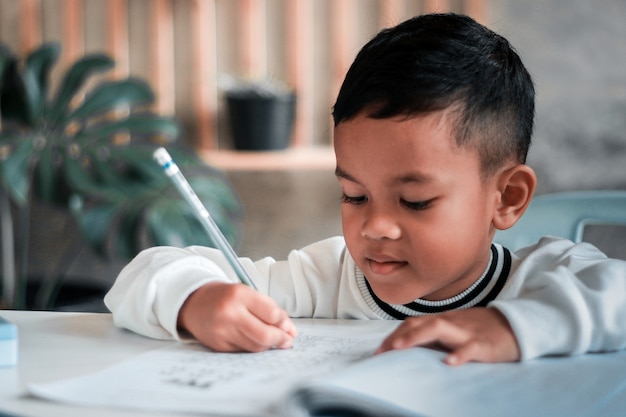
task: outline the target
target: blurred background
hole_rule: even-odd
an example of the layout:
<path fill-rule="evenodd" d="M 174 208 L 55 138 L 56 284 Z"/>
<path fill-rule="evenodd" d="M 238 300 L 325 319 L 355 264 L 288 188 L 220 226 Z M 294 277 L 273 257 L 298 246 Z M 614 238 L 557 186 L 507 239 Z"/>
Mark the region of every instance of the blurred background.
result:
<path fill-rule="evenodd" d="M 139 77 L 146 80 L 157 94 L 153 109 L 160 114 L 175 116 L 184 126 L 183 140 L 211 164 L 224 171 L 240 197 L 245 213 L 237 249 L 242 256 L 284 258 L 289 250 L 341 232 L 339 213 L 339 190 L 333 174 L 334 164 L 330 110 L 343 75 L 360 47 L 378 31 L 420 13 L 453 11 L 468 14 L 507 38 L 518 51 L 535 80 L 537 92 L 536 131 L 528 162 L 539 174 L 539 193 L 594 189 L 626 189 L 626 2 L 622 0 L 545 0 L 541 2 L 510 0 L 63 0 L 0 0 L 0 42 L 22 56 L 46 41 L 59 41 L 63 48 L 58 73 L 66 71 L 70 63 L 87 53 L 105 52 L 117 62 L 111 77 Z M 234 144 L 225 94 L 250 83 L 268 85 L 296 93 L 295 119 L 286 149 L 263 151 L 241 150 Z M 59 260 L 59 244 L 82 238 L 66 231 L 73 220 L 52 207 L 35 207 L 32 214 L 30 274 L 41 275 Z M 94 255 L 85 244 L 80 260 L 68 268 L 68 279 L 89 279 L 106 290 L 127 260 L 104 260 Z M 611 240 L 604 245 L 621 257 L 625 247 Z M 53 72 L 53 88 L 60 78 Z"/>

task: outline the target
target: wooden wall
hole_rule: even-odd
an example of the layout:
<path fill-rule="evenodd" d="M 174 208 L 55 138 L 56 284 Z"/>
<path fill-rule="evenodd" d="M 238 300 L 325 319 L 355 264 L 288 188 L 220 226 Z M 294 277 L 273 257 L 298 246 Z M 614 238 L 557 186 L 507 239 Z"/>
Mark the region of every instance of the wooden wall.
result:
<path fill-rule="evenodd" d="M 201 151 L 212 151 L 229 148 L 228 132 L 224 127 L 220 83 L 224 76 L 252 79 L 275 78 L 296 89 L 298 100 L 296 125 L 291 147 L 308 148 L 330 144 L 330 109 L 343 76 L 358 49 L 379 30 L 413 15 L 434 11 L 455 11 L 469 14 L 481 21 L 485 20 L 486 0 L 105 0 L 0 0 L 0 41 L 22 55 L 44 41 L 59 40 L 63 46 L 63 54 L 55 76 L 81 55 L 92 52 L 106 52 L 114 58 L 117 64 L 112 76 L 121 77 L 131 75 L 147 79 L 157 94 L 155 110 L 166 115 L 175 115 L 185 124 L 187 141 Z"/>

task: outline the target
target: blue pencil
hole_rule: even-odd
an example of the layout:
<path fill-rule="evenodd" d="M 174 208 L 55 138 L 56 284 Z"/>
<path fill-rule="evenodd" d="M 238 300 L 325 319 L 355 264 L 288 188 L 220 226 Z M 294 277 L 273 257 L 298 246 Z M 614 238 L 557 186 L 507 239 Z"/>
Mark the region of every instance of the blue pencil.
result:
<path fill-rule="evenodd" d="M 193 209 L 195 214 L 206 231 L 211 240 L 224 255 L 236 274 L 240 281 L 256 290 L 256 286 L 239 261 L 236 254 L 205 207 L 200 200 L 166 149 L 162 148 L 157 148 L 153 154 L 154 158 L 164 170 L 165 174 L 170 178 L 180 193 Z"/>

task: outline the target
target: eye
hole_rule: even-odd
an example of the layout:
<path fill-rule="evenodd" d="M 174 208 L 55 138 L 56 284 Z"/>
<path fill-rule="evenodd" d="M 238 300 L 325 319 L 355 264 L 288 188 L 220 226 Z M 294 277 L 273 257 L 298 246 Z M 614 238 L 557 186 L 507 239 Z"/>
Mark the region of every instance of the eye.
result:
<path fill-rule="evenodd" d="M 411 201 L 403 200 L 401 201 L 404 206 L 411 210 L 413 210 L 418 211 L 427 209 L 431 206 L 434 199 L 429 200 L 413 202 Z"/>
<path fill-rule="evenodd" d="M 341 202 L 343 203 L 357 205 L 365 203 L 367 201 L 367 197 L 365 196 L 349 196 L 344 193 L 341 197 Z"/>

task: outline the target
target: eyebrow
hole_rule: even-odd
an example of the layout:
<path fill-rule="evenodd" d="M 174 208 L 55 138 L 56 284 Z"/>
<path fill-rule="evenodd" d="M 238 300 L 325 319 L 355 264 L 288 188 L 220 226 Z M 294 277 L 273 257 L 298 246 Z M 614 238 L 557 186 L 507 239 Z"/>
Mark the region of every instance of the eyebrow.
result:
<path fill-rule="evenodd" d="M 336 166 L 335 171 L 335 176 L 339 178 L 342 178 L 355 182 L 357 181 L 350 175 L 338 166 Z"/>
<path fill-rule="evenodd" d="M 407 174 L 399 176 L 392 181 L 395 184 L 420 183 L 431 183 L 436 181 L 435 177 L 431 175 L 423 173 L 417 172 L 412 172 Z M 335 175 L 339 178 L 341 178 L 357 183 L 359 182 L 351 175 L 338 166 L 336 166 Z"/>

